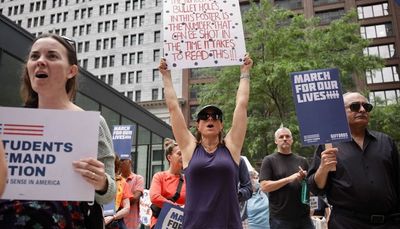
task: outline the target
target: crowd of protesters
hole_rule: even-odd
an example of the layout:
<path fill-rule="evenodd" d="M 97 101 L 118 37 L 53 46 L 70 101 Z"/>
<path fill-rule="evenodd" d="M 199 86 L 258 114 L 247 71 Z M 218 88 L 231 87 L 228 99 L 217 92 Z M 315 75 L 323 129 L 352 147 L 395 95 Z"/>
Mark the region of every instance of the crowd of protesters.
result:
<path fill-rule="evenodd" d="M 250 72 L 254 61 L 246 54 L 240 69 L 239 86 L 236 93 L 236 100 L 231 127 L 225 135 L 223 130 L 224 112 L 216 105 L 206 105 L 197 112 L 196 135 L 192 135 L 185 122 L 172 82 L 171 73 L 164 59 L 160 61 L 159 70 L 163 77 L 166 103 L 170 114 L 173 133 L 176 140 L 166 139 L 164 146 L 169 168 L 153 176 L 150 189 L 153 214 L 150 226 L 155 227 L 159 212 L 166 203 L 182 207 L 184 214 L 182 227 L 186 229 L 240 229 L 244 228 L 259 229 L 263 228 L 306 229 L 315 228 L 310 212 L 309 202 L 304 202 L 300 196 L 305 184 L 312 194 L 323 196 L 324 209 L 329 210 L 329 214 L 322 213 L 321 217 L 326 217 L 326 226 L 331 229 L 351 228 L 364 229 L 383 229 L 400 228 L 400 157 L 393 139 L 386 134 L 368 129 L 369 115 L 373 108 L 364 96 L 356 92 L 343 94 L 345 109 L 352 139 L 348 142 L 333 143 L 333 148 L 317 147 L 310 168 L 306 159 L 292 152 L 292 132 L 282 125 L 275 133 L 275 142 L 278 150 L 263 158 L 260 173 L 245 164 L 241 156 L 247 127 L 247 110 L 250 92 Z M 142 176 L 134 173 L 131 159 L 115 155 L 109 129 L 102 117 L 99 126 L 97 158 L 83 158 L 72 163 L 72 168 L 88 183 L 94 187 L 95 195 L 94 205 L 79 201 L 0 200 L 0 228 L 109 228 L 122 228 L 137 229 L 141 227 L 139 216 L 139 203 L 144 191 L 144 180 Z M 34 40 L 24 68 L 21 90 L 25 107 L 33 108 L 84 111 L 72 102 L 76 92 L 76 77 L 78 73 L 78 63 L 74 44 L 70 39 L 52 34 L 43 34 Z M 97 218 L 96 227 L 88 220 L 101 206 L 115 200 L 115 215 Z M 7 178 L 4 148 L 0 138 L 0 197 L 5 187 Z"/>

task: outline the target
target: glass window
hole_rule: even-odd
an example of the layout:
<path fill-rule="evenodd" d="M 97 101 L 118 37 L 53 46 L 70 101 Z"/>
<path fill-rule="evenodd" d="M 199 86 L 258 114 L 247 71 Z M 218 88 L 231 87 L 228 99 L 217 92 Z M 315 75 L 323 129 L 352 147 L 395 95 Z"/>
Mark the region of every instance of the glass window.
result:
<path fill-rule="evenodd" d="M 134 82 L 134 72 L 132 71 L 133 72 L 129 72 L 128 75 L 128 83 L 131 84 Z"/>
<path fill-rule="evenodd" d="M 368 18 L 377 17 L 389 15 L 388 7 L 388 3 L 384 2 L 386 3 L 381 3 L 372 5 L 362 6 L 357 7 L 358 17 L 359 19 L 363 19 Z"/>
<path fill-rule="evenodd" d="M 21 107 L 22 101 L 19 95 L 19 90 L 15 89 L 20 87 L 20 76 L 22 72 L 22 66 L 24 61 L 16 59 L 13 55 L 10 55 L 6 52 L 0 51 L 0 93 L 1 91 L 0 102 L 1 106 L 8 106 Z"/>
<path fill-rule="evenodd" d="M 158 100 L 158 88 L 154 88 L 156 89 L 152 89 L 152 100 Z"/>
<path fill-rule="evenodd" d="M 123 47 L 127 46 L 128 42 L 128 36 L 126 35 L 124 36 L 123 37 Z"/>
<path fill-rule="evenodd" d="M 127 54 L 122 54 L 122 63 L 120 64 L 125 65 L 127 64 Z"/>
<path fill-rule="evenodd" d="M 135 100 L 136 102 L 140 102 L 141 100 L 141 92 L 142 91 L 139 90 L 135 91 Z"/>
<path fill-rule="evenodd" d="M 155 62 L 159 61 L 160 57 L 160 50 L 158 49 L 154 50 L 153 51 L 153 61 Z"/>
<path fill-rule="evenodd" d="M 155 24 L 161 24 L 161 13 L 156 13 L 155 16 Z"/>
<path fill-rule="evenodd" d="M 141 83 L 142 81 L 142 71 L 137 71 L 136 76 L 136 83 Z"/>
<path fill-rule="evenodd" d="M 129 53 L 129 63 L 130 65 L 135 64 L 135 55 L 137 54 L 133 53 Z"/>
<path fill-rule="evenodd" d="M 112 133 L 112 129 L 113 125 L 119 125 L 120 115 L 116 112 L 103 105 L 101 105 L 101 113 L 102 115 L 106 120 L 109 128 Z"/>
<path fill-rule="evenodd" d="M 121 72 L 120 79 L 120 84 L 123 85 L 121 84 L 126 84 L 126 74 L 124 71 L 122 74 Z"/>
<path fill-rule="evenodd" d="M 154 43 L 157 43 L 161 41 L 161 32 L 159 31 L 155 31 L 154 34 Z"/>
<path fill-rule="evenodd" d="M 131 36 L 130 34 L 130 44 L 131 46 L 136 45 L 136 34 L 132 34 Z"/>
<path fill-rule="evenodd" d="M 143 44 L 144 42 L 144 34 L 142 33 L 141 32 L 138 36 L 138 44 Z"/>
<path fill-rule="evenodd" d="M 137 62 L 138 64 L 143 63 L 143 52 L 138 52 L 138 57 L 136 58 L 138 58 Z"/>
<path fill-rule="evenodd" d="M 131 100 L 133 100 L 133 91 L 128 91 L 127 93 L 127 97 Z"/>
<path fill-rule="evenodd" d="M 84 95 L 79 92 L 78 91 L 75 99 L 75 103 L 79 106 L 83 108 L 81 109 L 93 111 L 98 111 L 100 106 L 99 103 L 88 97 Z"/>
<path fill-rule="evenodd" d="M 150 140 L 151 132 L 147 129 L 146 128 L 141 126 L 140 124 L 138 127 L 138 145 L 149 144 L 150 144 Z"/>
<path fill-rule="evenodd" d="M 152 74 L 152 80 L 153 82 L 159 80 L 159 78 L 160 74 L 158 69 L 153 69 Z"/>
<path fill-rule="evenodd" d="M 111 86 L 113 85 L 113 74 L 109 74 L 108 76 L 108 80 L 107 84 Z"/>

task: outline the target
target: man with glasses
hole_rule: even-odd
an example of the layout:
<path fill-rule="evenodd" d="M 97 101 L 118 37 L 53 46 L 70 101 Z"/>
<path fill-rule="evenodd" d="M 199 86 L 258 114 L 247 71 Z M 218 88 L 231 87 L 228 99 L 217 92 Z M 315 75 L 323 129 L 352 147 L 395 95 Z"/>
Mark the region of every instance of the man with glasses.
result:
<path fill-rule="evenodd" d="M 308 176 L 308 180 L 311 192 L 319 195 L 326 194 L 329 202 L 333 207 L 328 225 L 329 229 L 344 228 L 371 229 L 384 229 L 399 228 L 400 223 L 399 202 L 399 153 L 393 140 L 385 134 L 367 129 L 370 113 L 373 107 L 362 94 L 354 92 L 343 94 L 346 113 L 352 137 L 351 141 L 347 142 L 333 143 L 333 148 L 325 149 L 322 145 L 317 148 Z"/>

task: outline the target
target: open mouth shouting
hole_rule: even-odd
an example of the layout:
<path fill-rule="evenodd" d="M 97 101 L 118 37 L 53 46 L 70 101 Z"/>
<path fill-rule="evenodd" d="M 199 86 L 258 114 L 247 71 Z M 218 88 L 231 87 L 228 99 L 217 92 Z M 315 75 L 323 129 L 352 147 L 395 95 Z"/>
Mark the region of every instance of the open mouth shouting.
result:
<path fill-rule="evenodd" d="M 207 125 L 207 128 L 213 128 L 215 126 L 211 123 Z"/>
<path fill-rule="evenodd" d="M 45 73 L 39 73 L 41 72 L 35 74 L 36 79 L 37 78 L 46 78 L 49 76 Z"/>

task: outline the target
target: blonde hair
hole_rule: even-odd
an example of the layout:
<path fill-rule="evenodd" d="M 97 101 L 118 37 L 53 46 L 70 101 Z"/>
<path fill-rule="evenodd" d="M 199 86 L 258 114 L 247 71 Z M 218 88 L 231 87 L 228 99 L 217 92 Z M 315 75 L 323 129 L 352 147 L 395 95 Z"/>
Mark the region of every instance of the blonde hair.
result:
<path fill-rule="evenodd" d="M 179 146 L 178 145 L 175 140 L 169 138 L 165 138 L 164 141 L 164 146 L 165 156 L 168 161 L 168 155 L 171 155 L 173 150 L 175 146 Z"/>

